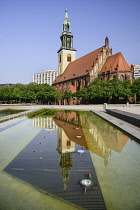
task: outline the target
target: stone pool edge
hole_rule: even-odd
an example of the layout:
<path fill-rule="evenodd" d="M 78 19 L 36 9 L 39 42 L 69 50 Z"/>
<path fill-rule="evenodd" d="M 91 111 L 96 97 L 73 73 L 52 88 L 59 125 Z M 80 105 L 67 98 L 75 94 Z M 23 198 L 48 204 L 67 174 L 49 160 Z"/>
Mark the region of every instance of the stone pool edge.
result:
<path fill-rule="evenodd" d="M 93 113 L 97 115 L 105 120 L 111 124 L 112 124 L 124 132 L 139 140 L 140 140 L 140 129 L 138 127 L 131 124 L 127 122 L 122 120 L 110 115 L 104 111 L 101 111 L 89 110 Z"/>

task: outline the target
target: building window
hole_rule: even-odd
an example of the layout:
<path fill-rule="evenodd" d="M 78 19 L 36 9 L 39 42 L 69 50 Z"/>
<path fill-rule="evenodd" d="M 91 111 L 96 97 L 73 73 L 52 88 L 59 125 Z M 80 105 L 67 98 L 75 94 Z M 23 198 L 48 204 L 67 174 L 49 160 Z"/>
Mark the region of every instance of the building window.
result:
<path fill-rule="evenodd" d="M 69 140 L 67 140 L 66 144 L 67 148 L 70 148 L 71 144 L 71 141 Z"/>
<path fill-rule="evenodd" d="M 67 62 L 71 62 L 71 55 L 69 53 L 67 56 Z"/>
<path fill-rule="evenodd" d="M 125 79 L 123 75 L 120 76 L 120 81 L 122 81 L 122 83 Z"/>
<path fill-rule="evenodd" d="M 59 61 L 61 64 L 61 54 L 59 57 Z"/>
<path fill-rule="evenodd" d="M 71 47 L 71 39 L 69 38 L 67 38 L 67 48 L 70 49 Z"/>

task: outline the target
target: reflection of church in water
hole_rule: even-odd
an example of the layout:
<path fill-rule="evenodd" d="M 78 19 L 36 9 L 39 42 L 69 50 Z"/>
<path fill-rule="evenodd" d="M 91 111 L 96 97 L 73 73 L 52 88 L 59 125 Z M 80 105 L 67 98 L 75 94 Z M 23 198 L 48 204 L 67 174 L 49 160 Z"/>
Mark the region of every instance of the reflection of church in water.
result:
<path fill-rule="evenodd" d="M 92 115 L 91 120 L 89 116 L 81 115 L 77 115 L 76 112 L 70 112 L 66 113 L 65 111 L 62 111 L 58 113 L 54 119 L 55 122 L 58 126 L 58 142 L 57 149 L 61 154 L 60 166 L 64 169 L 65 173 L 67 172 L 68 174 L 68 168 L 69 170 L 72 165 L 72 154 L 75 150 L 75 143 L 97 155 L 104 159 L 104 166 L 108 166 L 108 158 L 111 157 L 111 151 L 114 151 L 120 153 L 127 142 L 128 141 L 128 137 L 122 133 L 122 132 L 108 124 L 108 123 L 102 120 L 98 117 L 93 116 Z M 81 136 L 78 140 L 77 136 L 79 135 Z M 88 114 L 91 115 L 91 113 Z"/>
<path fill-rule="evenodd" d="M 84 135 L 83 135 L 82 130 L 79 126 L 79 121 L 77 116 L 75 112 L 70 112 L 61 111 L 60 113 L 59 111 L 54 119 L 54 120 L 58 127 L 58 137 L 57 150 L 60 154 L 60 160 L 59 164 L 62 170 L 62 177 L 64 186 L 64 190 L 67 190 L 67 186 L 70 176 L 70 170 L 72 167 L 72 155 L 75 151 L 75 143 L 77 143 L 82 146 L 87 147 L 87 145 L 83 143 L 86 141 L 83 139 Z M 79 143 L 79 139 L 75 136 L 78 136 L 79 133 L 82 134 L 81 136 L 81 140 L 82 144 Z"/>
<path fill-rule="evenodd" d="M 119 153 L 122 151 L 129 138 L 124 134 L 116 128 L 110 125 L 105 121 L 99 118 L 99 117 L 95 115 L 90 118 L 90 116 L 87 117 L 81 116 L 80 120 L 85 127 L 86 124 L 86 128 L 83 128 L 86 139 L 88 146 L 89 150 L 95 154 L 96 154 L 104 159 L 104 166 L 107 166 L 108 164 L 108 160 L 111 155 L 112 151 Z"/>
<path fill-rule="evenodd" d="M 82 126 L 80 123 L 80 116 L 82 115 L 77 115 L 76 112 L 68 112 L 62 111 L 57 113 L 55 117 L 51 121 L 49 117 L 45 119 L 43 118 L 34 119 L 34 125 L 41 126 L 42 129 L 38 128 L 39 132 L 33 138 L 17 156 L 5 167 L 4 172 L 5 172 L 23 181 L 28 183 L 36 188 L 41 192 L 46 193 L 67 201 L 75 205 L 82 207 L 82 209 L 91 209 L 94 205 L 98 206 L 99 201 L 105 210 L 105 206 L 100 187 L 95 171 L 94 165 L 89 152 L 87 143 Z M 96 187 L 96 194 L 98 195 L 98 204 L 94 192 L 93 188 L 88 189 L 88 191 L 85 195 L 85 187 L 80 185 L 80 181 L 86 178 L 89 172 L 93 175 L 92 178 Z M 48 128 L 52 129 L 58 127 L 50 132 L 49 133 Z M 83 150 L 85 152 L 82 154 L 78 152 Z M 55 122 L 57 126 L 54 126 Z"/>
<path fill-rule="evenodd" d="M 120 153 L 128 140 L 128 137 L 118 130 L 114 128 L 107 123 L 96 116 L 91 116 L 91 113 L 88 113 L 88 117 L 86 114 L 78 114 L 74 111 L 68 112 L 70 111 L 59 111 L 54 118 L 47 117 L 47 118 L 38 117 L 33 119 L 33 126 L 41 127 L 47 130 L 53 130 L 57 129 L 58 134 L 57 145 L 57 150 L 60 155 L 59 165 L 62 171 L 63 189 L 67 191 L 67 187 L 70 177 L 70 172 L 72 169 L 72 156 L 76 149 L 76 143 L 82 148 L 86 149 L 104 159 L 104 166 L 107 166 L 109 157 L 111 157 L 111 152 L 114 151 Z"/>

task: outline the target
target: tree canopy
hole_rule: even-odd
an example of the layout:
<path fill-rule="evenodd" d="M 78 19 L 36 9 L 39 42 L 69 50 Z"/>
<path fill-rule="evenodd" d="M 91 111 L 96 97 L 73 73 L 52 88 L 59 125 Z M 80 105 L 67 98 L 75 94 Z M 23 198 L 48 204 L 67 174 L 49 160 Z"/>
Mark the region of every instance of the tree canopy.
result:
<path fill-rule="evenodd" d="M 100 76 L 90 83 L 88 87 L 81 89 L 83 90 L 78 91 L 75 93 L 74 94 L 78 99 L 80 98 L 89 100 L 89 102 L 93 102 L 94 99 L 94 103 L 101 103 L 106 102 L 110 103 L 110 99 L 113 103 L 118 103 L 118 102 L 120 99 L 120 97 L 123 102 L 126 102 L 129 98 L 130 97 L 134 96 L 134 93 L 140 94 L 140 86 L 138 85 L 140 80 L 136 82 L 132 83 L 135 85 L 131 85 L 131 84 L 130 80 L 124 80 L 123 82 L 115 78 L 111 80 L 101 80 Z"/>
<path fill-rule="evenodd" d="M 53 87 L 48 85 L 49 84 L 42 84 L 30 83 L 26 85 L 18 83 L 9 87 L 11 86 L 0 86 L 0 101 L 11 103 L 9 102 L 16 102 L 14 103 L 23 102 L 28 103 L 32 102 L 41 103 L 53 103 L 57 102 L 60 97 L 60 95 L 58 91 Z"/>
<path fill-rule="evenodd" d="M 74 93 L 67 91 L 63 94 L 60 94 L 54 87 L 50 86 L 47 84 L 42 84 L 30 83 L 26 85 L 18 83 L 14 85 L 10 86 L 0 86 L 0 100 L 1 102 L 10 103 L 36 103 L 55 104 L 60 99 L 64 100 L 65 99 L 66 99 L 68 104 L 70 103 L 70 99 L 76 99 L 80 102 L 81 99 L 87 103 L 102 103 L 106 102 L 110 103 L 110 99 L 112 103 L 116 103 L 120 102 L 120 99 L 124 102 L 128 101 L 129 97 L 131 97 L 135 95 L 137 96 L 137 100 L 140 101 L 140 78 L 136 80 L 131 84 L 130 80 L 124 80 L 123 82 L 115 78 L 111 80 L 103 80 L 99 77 L 90 83 L 90 85 Z"/>
<path fill-rule="evenodd" d="M 132 93 L 134 93 L 135 94 L 138 101 L 139 103 L 140 101 L 140 78 L 139 78 L 135 80 L 132 85 L 131 88 Z"/>

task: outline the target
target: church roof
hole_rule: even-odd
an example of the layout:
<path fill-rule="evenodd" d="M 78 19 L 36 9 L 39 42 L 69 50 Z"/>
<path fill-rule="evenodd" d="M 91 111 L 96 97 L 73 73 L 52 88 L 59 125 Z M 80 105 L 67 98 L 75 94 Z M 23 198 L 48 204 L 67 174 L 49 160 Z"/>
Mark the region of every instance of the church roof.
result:
<path fill-rule="evenodd" d="M 101 70 L 100 74 L 107 72 L 107 71 L 116 72 L 116 70 L 119 71 L 130 71 L 130 66 L 129 66 L 121 52 L 118 53 L 113 55 L 112 55 L 109 57 L 108 57 Z"/>
<path fill-rule="evenodd" d="M 97 55 L 101 53 L 103 49 L 103 47 L 102 47 L 98 49 L 78 59 L 77 59 L 69 64 L 64 72 L 64 73 L 57 77 L 53 83 L 54 84 L 61 82 L 63 82 L 67 80 L 75 79 L 75 78 L 84 76 L 89 74 L 89 71 L 86 70 L 91 70 L 92 66 L 93 66 L 93 62 L 95 62 L 97 58 Z"/>

